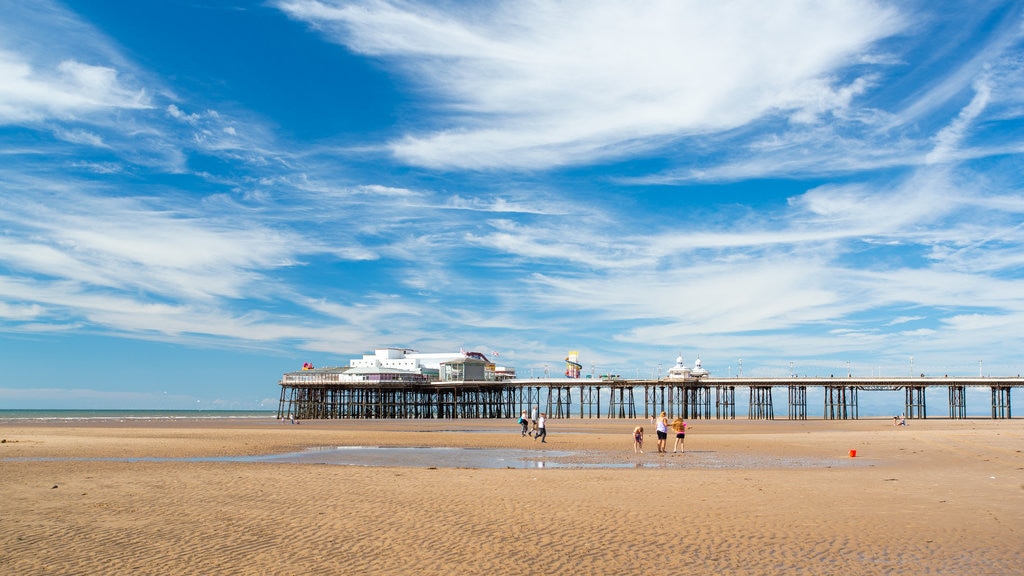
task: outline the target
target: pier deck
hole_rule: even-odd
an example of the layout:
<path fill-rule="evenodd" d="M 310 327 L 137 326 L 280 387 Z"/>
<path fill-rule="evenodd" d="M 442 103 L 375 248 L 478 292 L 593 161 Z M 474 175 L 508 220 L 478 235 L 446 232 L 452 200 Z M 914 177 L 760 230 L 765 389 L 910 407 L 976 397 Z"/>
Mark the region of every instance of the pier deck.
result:
<path fill-rule="evenodd" d="M 824 419 L 858 419 L 860 392 L 904 391 L 904 413 L 907 419 L 927 419 L 926 392 L 929 388 L 945 388 L 948 394 L 949 418 L 966 418 L 966 389 L 989 388 L 991 392 L 991 419 L 1011 418 L 1011 389 L 1024 387 L 1022 377 L 884 377 L 702 378 L 689 380 L 669 379 L 519 379 L 500 381 L 341 381 L 338 373 L 328 369 L 286 373 L 280 382 L 281 390 L 278 418 L 293 416 L 302 419 L 373 418 L 514 418 L 536 406 L 550 418 L 648 418 L 664 410 L 671 418 L 710 419 L 734 419 L 736 415 L 736 392 L 745 389 L 749 395 L 747 419 L 774 419 L 773 389 L 787 389 L 786 419 L 807 419 L 807 389 L 822 389 Z"/>

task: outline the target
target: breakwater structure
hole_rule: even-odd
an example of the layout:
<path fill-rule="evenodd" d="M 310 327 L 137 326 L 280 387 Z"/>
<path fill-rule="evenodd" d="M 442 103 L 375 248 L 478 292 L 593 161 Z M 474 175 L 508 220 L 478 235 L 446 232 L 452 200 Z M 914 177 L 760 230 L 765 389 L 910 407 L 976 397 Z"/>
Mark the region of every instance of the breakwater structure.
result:
<path fill-rule="evenodd" d="M 950 419 L 967 418 L 967 389 L 984 387 L 991 392 L 991 419 L 1012 419 L 1011 391 L 1024 386 L 1022 377 L 868 377 L 714 378 L 707 376 L 656 379 L 588 378 L 485 378 L 483 361 L 466 358 L 461 361 L 443 364 L 440 379 L 377 370 L 371 379 L 353 379 L 352 368 L 312 368 L 284 374 L 279 382 L 281 388 L 278 418 L 292 416 L 302 419 L 380 418 L 513 418 L 535 406 L 549 418 L 649 418 L 664 411 L 672 418 L 707 419 L 736 419 L 736 394 L 748 394 L 747 419 L 775 420 L 774 390 L 786 390 L 785 419 L 807 420 L 807 389 L 820 389 L 823 394 L 823 419 L 858 419 L 859 395 L 879 391 L 902 391 L 904 395 L 904 416 L 909 419 L 927 419 L 926 391 L 946 391 Z"/>

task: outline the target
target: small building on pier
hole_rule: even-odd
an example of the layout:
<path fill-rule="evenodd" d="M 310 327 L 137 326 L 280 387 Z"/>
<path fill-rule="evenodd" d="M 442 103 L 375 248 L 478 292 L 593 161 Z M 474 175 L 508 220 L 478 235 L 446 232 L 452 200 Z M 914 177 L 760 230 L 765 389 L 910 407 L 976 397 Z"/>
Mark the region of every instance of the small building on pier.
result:
<path fill-rule="evenodd" d="M 689 381 L 698 380 L 703 377 L 709 376 L 710 372 L 702 366 L 699 356 L 695 361 L 693 369 L 686 366 L 681 355 L 677 357 L 675 365 L 668 369 L 667 376 L 668 380 L 684 380 Z"/>
<path fill-rule="evenodd" d="M 453 359 L 440 363 L 440 381 L 447 382 L 476 381 L 495 381 L 495 375 L 493 370 L 489 371 L 487 369 L 488 362 L 482 359 L 467 356 Z"/>

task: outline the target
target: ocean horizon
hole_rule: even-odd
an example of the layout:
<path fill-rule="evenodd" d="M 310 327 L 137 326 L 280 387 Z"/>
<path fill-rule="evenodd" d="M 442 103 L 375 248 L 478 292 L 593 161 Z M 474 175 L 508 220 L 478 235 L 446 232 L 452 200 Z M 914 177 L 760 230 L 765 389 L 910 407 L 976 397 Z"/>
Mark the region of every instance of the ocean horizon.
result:
<path fill-rule="evenodd" d="M 200 419 L 204 418 L 217 419 L 233 418 L 242 419 L 276 418 L 276 410 L 202 410 L 198 409 L 186 410 L 131 409 L 0 409 L 0 420 L 24 420 L 63 421 L 86 420 L 155 420 Z"/>

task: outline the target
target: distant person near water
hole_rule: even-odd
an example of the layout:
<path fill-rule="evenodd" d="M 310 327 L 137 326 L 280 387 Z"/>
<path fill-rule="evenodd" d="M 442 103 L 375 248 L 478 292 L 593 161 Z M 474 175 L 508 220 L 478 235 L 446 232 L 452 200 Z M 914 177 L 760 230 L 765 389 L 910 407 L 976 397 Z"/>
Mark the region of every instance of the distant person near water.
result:
<path fill-rule="evenodd" d="M 658 453 L 667 453 L 666 447 L 668 424 L 667 416 L 665 411 L 662 411 L 657 420 L 656 428 Z"/>
<path fill-rule="evenodd" d="M 542 443 L 546 443 L 546 418 L 545 413 L 540 413 L 539 417 L 536 422 L 537 424 L 537 432 L 533 439 L 541 438 Z"/>
<path fill-rule="evenodd" d="M 685 439 L 685 433 L 689 426 L 682 418 L 676 418 L 673 422 L 671 427 L 676 432 L 676 437 L 674 445 L 673 453 L 679 452 L 683 452 L 683 446 Z"/>
<path fill-rule="evenodd" d="M 518 422 L 521 426 L 521 436 L 525 437 L 528 433 L 528 419 L 527 410 L 523 409 L 519 418 Z"/>
<path fill-rule="evenodd" d="M 533 406 L 531 411 L 530 418 L 531 429 L 529 433 L 531 436 L 535 436 L 537 431 L 538 410 L 538 406 Z"/>
<path fill-rule="evenodd" d="M 638 426 L 634 428 L 633 435 L 633 440 L 634 452 L 640 454 L 644 453 L 642 449 L 644 433 L 644 430 L 642 426 Z"/>

